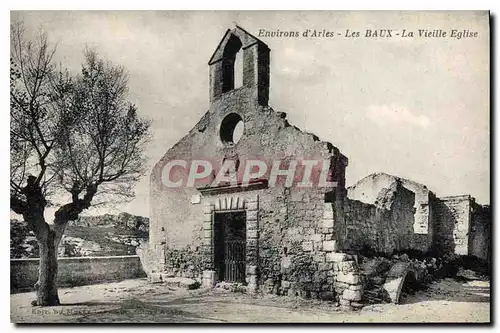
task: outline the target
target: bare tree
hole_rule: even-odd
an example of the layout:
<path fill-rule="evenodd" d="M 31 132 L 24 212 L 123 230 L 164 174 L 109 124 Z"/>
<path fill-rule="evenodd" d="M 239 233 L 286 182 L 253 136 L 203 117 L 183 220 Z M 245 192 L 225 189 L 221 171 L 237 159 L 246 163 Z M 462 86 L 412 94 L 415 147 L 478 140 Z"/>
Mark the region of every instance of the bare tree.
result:
<path fill-rule="evenodd" d="M 25 41 L 23 25 L 15 22 L 11 27 L 11 209 L 22 216 L 36 236 L 40 250 L 39 278 L 35 286 L 37 296 L 36 305 L 47 306 L 59 304 L 56 281 L 57 275 L 57 249 L 66 226 L 69 221 L 78 219 L 80 213 L 92 205 L 112 200 L 132 198 L 134 194 L 133 187 L 145 170 L 144 144 L 149 140 L 150 123 L 137 115 L 136 107 L 128 101 L 128 77 L 123 67 L 114 65 L 99 58 L 95 51 L 87 50 L 80 74 L 72 77 L 69 72 L 53 65 L 55 47 L 51 48 L 45 33 L 40 33 L 35 42 Z M 44 218 L 44 211 L 50 204 L 58 206 L 51 225 Z M 56 201 L 67 200 L 58 205 Z"/>

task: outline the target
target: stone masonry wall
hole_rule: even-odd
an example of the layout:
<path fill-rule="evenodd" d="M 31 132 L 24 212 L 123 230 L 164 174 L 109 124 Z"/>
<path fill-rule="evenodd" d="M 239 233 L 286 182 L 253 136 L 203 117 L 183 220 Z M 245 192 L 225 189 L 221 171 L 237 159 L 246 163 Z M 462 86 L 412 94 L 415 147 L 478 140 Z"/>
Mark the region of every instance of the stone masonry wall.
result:
<path fill-rule="evenodd" d="M 274 264 L 274 274 L 269 274 L 269 267 L 263 262 L 262 291 L 268 293 L 309 298 L 317 298 L 327 300 L 336 300 L 344 307 L 357 306 L 362 296 L 362 287 L 359 275 L 359 270 L 354 256 L 338 252 L 338 244 L 336 238 L 336 226 L 338 221 L 335 212 L 335 205 L 331 203 L 322 203 L 322 213 L 319 219 L 320 223 L 312 223 L 310 228 L 299 227 L 298 229 L 291 229 L 294 237 L 287 237 L 285 242 L 288 246 L 284 247 L 278 265 Z M 285 233 L 290 236 L 290 230 Z"/>
<path fill-rule="evenodd" d="M 472 205 L 472 212 L 471 223 L 472 223 L 470 235 L 469 254 L 477 257 L 491 263 L 491 211 L 489 206 L 483 206 L 474 202 Z"/>
<path fill-rule="evenodd" d="M 466 255 L 468 254 L 471 213 L 471 204 L 470 196 L 466 195 L 462 196 L 458 196 L 437 198 L 434 205 L 436 222 L 435 227 L 435 242 L 437 250 L 446 253 L 453 253 L 461 255 Z"/>
<path fill-rule="evenodd" d="M 345 234 L 339 236 L 345 238 L 343 250 L 352 251 L 358 251 L 366 248 L 375 251 L 379 249 L 377 240 L 371 238 L 377 235 L 377 225 L 381 219 L 381 214 L 388 214 L 383 210 L 378 209 L 375 205 L 362 203 L 364 202 L 347 199 L 344 207 L 345 213 L 345 221 L 346 227 Z"/>
<path fill-rule="evenodd" d="M 391 254 L 395 251 L 400 251 L 414 248 L 415 239 L 413 226 L 414 222 L 415 203 L 414 193 L 406 189 L 401 183 L 396 181 L 391 184 L 388 188 L 381 190 L 376 200 L 374 205 L 368 204 L 358 201 L 347 199 L 345 206 L 345 222 L 346 233 L 342 236 L 345 240 L 344 250 L 355 251 L 365 250 L 371 252 Z"/>
<path fill-rule="evenodd" d="M 375 204 L 381 191 L 388 188 L 394 181 L 399 181 L 404 188 L 414 193 L 414 212 L 413 237 L 411 246 L 413 250 L 418 250 L 425 252 L 432 247 L 434 225 L 431 201 L 434 195 L 425 185 L 406 179 L 394 176 L 384 173 L 374 173 L 362 179 L 352 186 L 348 187 L 348 198 L 352 200 L 356 200 L 366 204 Z"/>
<path fill-rule="evenodd" d="M 58 258 L 58 269 L 57 282 L 59 287 L 70 287 L 130 279 L 141 278 L 145 276 L 139 257 L 135 255 L 129 256 L 113 256 L 91 257 L 64 257 Z M 30 258 L 28 259 L 11 259 L 10 265 L 11 292 L 30 291 L 34 290 L 34 285 L 38 278 L 39 258 Z"/>
<path fill-rule="evenodd" d="M 219 165 L 221 160 L 229 153 L 219 138 L 219 125 L 227 113 L 236 112 L 241 115 L 245 123 L 244 134 L 238 144 L 231 148 L 231 154 L 237 155 L 242 165 L 249 159 L 282 160 L 296 156 L 300 158 L 311 158 L 325 159 L 333 157 L 335 165 L 331 167 L 338 173 L 339 188 L 343 188 L 344 184 L 343 174 L 348 160 L 341 155 L 337 149 L 325 142 L 320 141 L 312 135 L 301 131 L 294 127 L 290 126 L 284 118 L 285 114 L 276 112 L 268 107 L 262 107 L 254 103 L 252 93 L 246 93 L 244 87 L 224 95 L 213 105 L 207 116 L 184 138 L 171 148 L 161 161 L 155 166 L 151 176 L 151 207 L 150 211 L 151 225 L 150 237 L 152 247 L 164 243 L 186 246 L 192 245 L 194 236 L 193 231 L 202 224 L 198 221 L 203 214 L 202 205 L 194 205 L 190 203 L 192 197 L 200 194 L 196 188 L 166 188 L 162 182 L 162 174 L 163 166 L 172 159 L 207 159 L 213 161 L 215 165 Z M 245 170 L 238 170 L 239 174 Z M 187 176 L 187 173 L 180 176 Z"/>
<path fill-rule="evenodd" d="M 269 107 L 260 105 L 256 100 L 252 90 L 243 87 L 224 94 L 211 104 L 211 109 L 187 135 L 171 148 L 154 169 L 151 175 L 150 243 L 149 250 L 154 258 L 164 258 L 165 248 L 170 251 L 189 248 L 193 253 L 204 252 L 202 248 L 206 242 L 205 215 L 204 208 L 219 199 L 229 200 L 232 196 L 240 196 L 245 200 L 255 196 L 259 197 L 257 241 L 258 245 L 258 269 L 256 275 L 261 283 L 269 278 L 273 279 L 280 274 L 280 261 L 284 252 L 299 247 L 302 239 L 316 233 L 322 222 L 323 206 L 325 198 L 339 208 L 345 195 L 345 168 L 348 160 L 333 146 L 288 124 L 285 113 L 276 112 Z M 236 156 L 243 166 L 247 159 L 258 159 L 266 161 L 283 160 L 306 158 L 331 161 L 330 177 L 329 181 L 337 181 L 337 187 L 313 188 L 285 188 L 280 182 L 275 187 L 264 189 L 205 195 L 196 188 L 167 188 L 163 185 L 162 172 L 163 166 L 172 159 L 209 159 L 217 167 L 226 156 Z M 244 121 L 244 134 L 236 145 L 227 145 L 222 142 L 219 133 L 221 121 L 230 113 L 238 113 Z M 168 269 L 168 263 L 159 263 L 157 269 Z M 192 202 L 193 197 L 200 197 L 197 203 Z M 186 173 L 180 176 L 187 177 L 187 169 L 179 171 Z M 239 177 L 244 170 L 241 168 L 237 171 Z M 342 215 L 338 209 L 335 214 Z M 268 172 L 263 178 L 269 177 Z"/>

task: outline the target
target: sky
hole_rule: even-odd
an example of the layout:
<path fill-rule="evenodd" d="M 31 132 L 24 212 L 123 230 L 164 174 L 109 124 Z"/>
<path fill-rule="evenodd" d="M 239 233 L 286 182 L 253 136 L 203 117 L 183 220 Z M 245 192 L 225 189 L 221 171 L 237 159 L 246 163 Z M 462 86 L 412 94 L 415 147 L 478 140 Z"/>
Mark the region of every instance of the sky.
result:
<path fill-rule="evenodd" d="M 325 38 L 260 37 L 271 49 L 270 105 L 277 111 L 286 112 L 290 123 L 338 147 L 350 160 L 346 172 L 347 186 L 374 172 L 384 172 L 423 183 L 439 196 L 470 194 L 481 204 L 490 204 L 489 22 L 487 12 L 351 12 L 293 11 L 269 12 L 97 11 L 37 11 L 31 12 L 11 12 L 11 20 L 23 20 L 29 37 L 42 28 L 47 31 L 50 40 L 58 45 L 56 60 L 75 73 L 79 71 L 85 46 L 94 47 L 102 57 L 126 68 L 129 73 L 130 100 L 138 106 L 141 115 L 152 120 L 153 139 L 147 148 L 148 170 L 161 158 L 166 151 L 189 131 L 209 108 L 209 68 L 207 63 L 226 30 L 237 24 L 258 37 L 259 29 L 302 32 L 307 29 L 343 32 L 341 37 Z M 365 34 L 366 29 L 404 29 L 418 33 L 418 29 L 467 30 L 479 33 L 475 38 L 344 38 L 347 29 Z M 136 186 L 136 199 L 128 203 L 92 210 L 90 214 L 126 212 L 144 216 L 149 216 L 149 171 Z"/>

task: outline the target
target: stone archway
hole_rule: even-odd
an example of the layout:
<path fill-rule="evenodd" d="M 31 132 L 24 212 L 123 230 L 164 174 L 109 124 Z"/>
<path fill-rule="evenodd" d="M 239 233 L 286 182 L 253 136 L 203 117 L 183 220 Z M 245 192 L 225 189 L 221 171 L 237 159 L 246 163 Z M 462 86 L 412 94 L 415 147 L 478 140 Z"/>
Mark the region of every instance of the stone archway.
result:
<path fill-rule="evenodd" d="M 204 267 L 202 284 L 204 287 L 211 288 L 215 285 L 216 280 L 215 263 L 214 224 L 214 217 L 217 213 L 245 211 L 246 215 L 246 246 L 245 257 L 246 265 L 245 280 L 247 284 L 247 292 L 254 293 L 257 289 L 257 274 L 258 252 L 258 215 L 259 199 L 258 194 L 252 197 L 246 198 L 236 195 L 226 195 L 208 200 L 204 207 L 203 240 L 203 259 Z"/>

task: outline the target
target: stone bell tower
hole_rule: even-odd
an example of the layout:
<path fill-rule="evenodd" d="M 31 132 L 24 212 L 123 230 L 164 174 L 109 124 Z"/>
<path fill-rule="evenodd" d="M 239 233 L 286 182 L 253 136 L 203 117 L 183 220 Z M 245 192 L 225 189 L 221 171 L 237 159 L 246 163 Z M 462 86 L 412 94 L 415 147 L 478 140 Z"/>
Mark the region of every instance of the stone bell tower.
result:
<path fill-rule="evenodd" d="M 243 82 L 241 88 L 250 89 L 254 94 L 257 100 L 258 104 L 265 106 L 268 104 L 269 94 L 269 79 L 270 51 L 267 45 L 237 25 L 233 30 L 228 29 L 208 63 L 210 67 L 210 102 L 212 103 L 217 100 L 224 94 L 234 90 L 235 72 L 235 60 L 238 52 L 243 52 Z"/>

